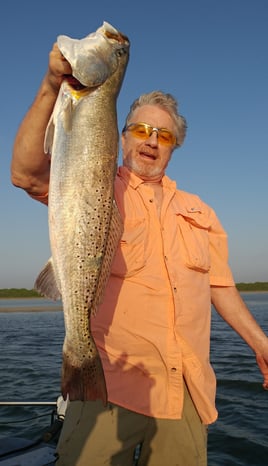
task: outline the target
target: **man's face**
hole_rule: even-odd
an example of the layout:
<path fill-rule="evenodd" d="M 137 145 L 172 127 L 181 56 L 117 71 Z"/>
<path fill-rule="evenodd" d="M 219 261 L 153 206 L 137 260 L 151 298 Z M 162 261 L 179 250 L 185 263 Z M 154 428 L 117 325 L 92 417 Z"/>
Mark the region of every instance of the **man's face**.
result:
<path fill-rule="evenodd" d="M 158 141 L 158 135 L 156 131 L 152 132 L 151 136 L 145 139 L 141 139 L 132 134 L 132 132 L 127 130 L 122 134 L 123 165 L 133 172 L 145 181 L 156 181 L 161 179 L 164 173 L 172 154 L 174 147 L 173 145 L 165 145 Z M 156 128 L 163 128 L 168 129 L 171 133 L 175 134 L 174 124 L 168 112 L 155 105 L 145 105 L 136 109 L 133 114 L 129 123 L 146 123 Z"/>

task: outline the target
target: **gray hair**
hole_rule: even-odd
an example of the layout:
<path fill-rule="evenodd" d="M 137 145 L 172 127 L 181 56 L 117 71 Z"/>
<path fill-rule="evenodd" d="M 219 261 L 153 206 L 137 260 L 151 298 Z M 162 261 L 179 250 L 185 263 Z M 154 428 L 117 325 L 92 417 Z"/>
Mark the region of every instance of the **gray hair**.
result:
<path fill-rule="evenodd" d="M 176 148 L 182 145 L 186 134 L 187 126 L 186 120 L 183 116 L 179 114 L 178 109 L 178 102 L 171 94 L 163 92 L 159 90 L 157 91 L 153 91 L 149 93 L 143 94 L 132 103 L 130 110 L 126 118 L 125 126 L 127 126 L 132 116 L 134 111 L 138 108 L 144 105 L 155 105 L 160 107 L 168 112 L 173 121 L 175 126 Z"/>

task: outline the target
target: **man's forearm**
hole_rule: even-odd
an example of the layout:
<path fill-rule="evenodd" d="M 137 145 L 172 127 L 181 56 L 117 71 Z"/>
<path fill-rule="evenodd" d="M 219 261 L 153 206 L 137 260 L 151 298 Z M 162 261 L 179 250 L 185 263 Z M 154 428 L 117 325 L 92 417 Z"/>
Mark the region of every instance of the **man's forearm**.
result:
<path fill-rule="evenodd" d="M 48 192 L 50 165 L 50 158 L 44 152 L 44 139 L 47 126 L 56 101 L 61 84 L 65 76 L 72 73 L 70 65 L 62 55 L 56 43 L 55 43 L 49 55 L 49 63 L 48 70 L 35 99 L 32 105 L 25 116 L 19 128 L 14 144 L 11 168 L 11 179 L 13 184 L 24 189 L 32 194 L 41 195 Z"/>
<path fill-rule="evenodd" d="M 26 190 L 34 194 L 41 194 L 45 192 L 49 181 L 49 176 L 50 160 L 47 154 L 44 153 L 44 140 L 46 128 L 54 106 L 57 94 L 50 89 L 45 80 L 44 80 L 32 105 L 25 116 L 20 126 L 15 139 L 13 151 L 13 155 L 11 167 L 11 179 L 13 184 Z"/>
<path fill-rule="evenodd" d="M 211 287 L 211 295 L 212 303 L 217 311 L 226 322 L 237 332 L 256 353 L 263 351 L 264 345 L 267 345 L 267 337 L 258 324 L 242 299 L 236 287 Z"/>

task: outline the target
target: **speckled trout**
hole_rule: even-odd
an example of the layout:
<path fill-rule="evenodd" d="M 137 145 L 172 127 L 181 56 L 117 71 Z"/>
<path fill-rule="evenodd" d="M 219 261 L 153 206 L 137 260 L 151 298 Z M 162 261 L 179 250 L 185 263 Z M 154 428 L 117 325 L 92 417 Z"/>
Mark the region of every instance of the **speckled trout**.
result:
<path fill-rule="evenodd" d="M 110 273 L 112 260 L 122 233 L 122 222 L 114 200 L 113 192 L 118 153 L 117 100 L 129 58 L 129 39 L 105 21 L 97 31 L 79 40 L 60 35 L 57 40 L 58 47 L 72 67 L 72 77 L 68 77 L 63 82 L 47 129 L 45 141 L 45 151 L 51 153 L 51 169 L 49 193 L 49 231 L 52 256 L 36 280 L 35 287 L 44 295 L 54 299 L 62 298 L 65 327 L 65 339 L 63 345 L 62 380 L 61 385 L 63 398 L 73 400 L 89 400 L 102 399 L 106 404 L 107 394 L 105 379 L 100 358 L 90 330 L 90 322 L 102 299 Z"/>

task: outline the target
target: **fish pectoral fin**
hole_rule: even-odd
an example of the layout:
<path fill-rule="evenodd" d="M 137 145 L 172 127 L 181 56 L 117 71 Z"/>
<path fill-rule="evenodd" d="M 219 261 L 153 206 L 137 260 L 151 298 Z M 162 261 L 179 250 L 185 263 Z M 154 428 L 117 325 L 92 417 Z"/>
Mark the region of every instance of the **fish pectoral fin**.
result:
<path fill-rule="evenodd" d="M 61 294 L 57 285 L 54 270 L 52 258 L 50 258 L 38 276 L 36 280 L 34 285 L 34 289 L 44 296 L 51 299 L 57 300 L 61 299 Z"/>
<path fill-rule="evenodd" d="M 63 129 L 64 127 L 65 132 L 68 133 L 71 131 L 72 127 L 72 120 L 74 108 L 74 104 L 72 99 L 71 96 L 68 96 L 68 99 L 66 99 L 65 105 L 63 109 L 62 110 L 62 116 L 61 114 Z"/>
<path fill-rule="evenodd" d="M 53 114 L 52 114 L 48 123 L 45 134 L 44 143 L 44 152 L 47 154 L 52 154 L 52 148 L 53 144 L 54 134 L 55 127 L 53 119 Z"/>
<path fill-rule="evenodd" d="M 60 117 L 64 131 L 67 133 L 71 131 L 72 127 L 72 121 L 73 107 L 74 107 L 72 95 L 68 92 L 65 91 L 66 82 L 63 82 L 58 96 L 52 113 L 49 120 L 45 133 L 44 142 L 44 153 L 52 155 L 54 137 L 55 129 L 55 122 L 58 116 Z"/>

